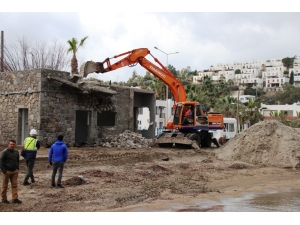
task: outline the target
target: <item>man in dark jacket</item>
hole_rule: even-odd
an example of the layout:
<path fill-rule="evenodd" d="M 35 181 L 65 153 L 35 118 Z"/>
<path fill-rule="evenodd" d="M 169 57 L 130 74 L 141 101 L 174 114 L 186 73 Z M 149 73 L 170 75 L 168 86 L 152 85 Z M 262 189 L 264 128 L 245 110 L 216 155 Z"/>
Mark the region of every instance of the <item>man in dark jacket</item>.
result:
<path fill-rule="evenodd" d="M 31 178 L 31 182 L 34 183 L 35 181 L 33 174 L 33 169 L 37 153 L 37 151 L 40 147 L 40 144 L 37 138 L 36 139 L 37 133 L 38 132 L 34 129 L 33 128 L 30 132 L 30 136 L 25 139 L 24 142 L 24 147 L 26 150 L 25 158 L 27 167 L 27 171 L 26 175 L 24 179 L 23 185 L 30 185 L 30 183 L 28 181 L 29 178 Z"/>
<path fill-rule="evenodd" d="M 18 192 L 17 188 L 18 184 L 19 160 L 19 152 L 16 148 L 15 150 L 16 145 L 16 141 L 14 140 L 10 140 L 8 144 L 8 147 L 1 152 L 0 159 L 0 166 L 2 174 L 2 189 L 1 193 L 2 197 L 2 202 L 7 204 L 10 203 L 7 199 L 7 192 L 9 180 L 10 180 L 12 189 L 12 201 L 13 203 L 17 203 L 19 204 L 23 202 L 18 199 Z"/>
<path fill-rule="evenodd" d="M 66 145 L 64 144 L 63 139 L 63 135 L 59 135 L 57 138 L 57 140 L 51 147 L 49 151 L 48 160 L 48 161 L 51 166 L 53 165 L 52 180 L 52 187 L 55 187 L 55 177 L 58 169 L 59 173 L 57 181 L 57 187 L 63 188 L 62 184 L 61 183 L 62 176 L 64 164 L 67 161 L 68 157 L 68 149 Z"/>

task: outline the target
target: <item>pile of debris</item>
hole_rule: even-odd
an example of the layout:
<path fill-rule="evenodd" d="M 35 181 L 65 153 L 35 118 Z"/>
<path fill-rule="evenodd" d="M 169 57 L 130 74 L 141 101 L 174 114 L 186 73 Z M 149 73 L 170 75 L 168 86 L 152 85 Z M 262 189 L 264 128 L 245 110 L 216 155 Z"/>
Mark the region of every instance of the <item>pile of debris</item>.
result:
<path fill-rule="evenodd" d="M 144 137 L 142 137 L 142 134 L 137 133 L 129 131 L 130 130 L 126 130 L 122 133 L 117 135 L 110 135 L 103 138 L 102 137 L 102 141 L 100 144 L 101 147 L 105 147 L 109 148 L 114 147 L 125 149 L 133 149 L 150 148 L 154 145 L 156 144 L 154 139 L 147 139 Z"/>
<path fill-rule="evenodd" d="M 299 163 L 300 150 L 299 143 L 300 130 L 297 128 L 291 128 L 276 120 L 271 120 L 267 121 L 262 121 L 257 123 L 240 133 L 220 148 L 218 150 L 218 158 L 227 160 L 247 162 L 252 164 L 270 166 L 288 168 L 296 168 Z"/>

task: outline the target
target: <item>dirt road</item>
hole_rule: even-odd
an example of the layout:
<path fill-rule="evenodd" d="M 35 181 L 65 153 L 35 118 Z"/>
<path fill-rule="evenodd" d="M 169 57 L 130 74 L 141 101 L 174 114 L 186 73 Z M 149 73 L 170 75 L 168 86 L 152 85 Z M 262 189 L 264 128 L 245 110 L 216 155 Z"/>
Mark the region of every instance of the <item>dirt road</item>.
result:
<path fill-rule="evenodd" d="M 179 202 L 187 202 L 194 197 L 216 199 L 222 195 L 229 195 L 236 196 L 246 191 L 259 192 L 266 188 L 273 189 L 300 187 L 300 170 L 287 169 L 254 165 L 241 162 L 235 162 L 218 159 L 215 148 L 197 150 L 171 149 L 156 148 L 124 150 L 113 148 L 90 147 L 92 148 L 69 148 L 69 159 L 65 165 L 62 183 L 66 188 L 51 188 L 51 175 L 52 171 L 47 161 L 48 148 L 39 149 L 34 171 L 36 182 L 28 186 L 23 186 L 22 184 L 26 171 L 26 165 L 22 158 L 19 177 L 19 198 L 24 202 L 20 205 L 0 203 L 0 211 L 9 211 L 54 212 L 58 211 L 65 212 L 81 212 L 130 211 L 140 208 L 146 208 L 150 211 L 162 211 L 167 210 L 164 203 Z M 222 211 L 222 208 L 198 208 L 196 209 L 179 209 L 176 211 Z M 9 189 L 8 200 L 11 200 L 11 189 Z"/>

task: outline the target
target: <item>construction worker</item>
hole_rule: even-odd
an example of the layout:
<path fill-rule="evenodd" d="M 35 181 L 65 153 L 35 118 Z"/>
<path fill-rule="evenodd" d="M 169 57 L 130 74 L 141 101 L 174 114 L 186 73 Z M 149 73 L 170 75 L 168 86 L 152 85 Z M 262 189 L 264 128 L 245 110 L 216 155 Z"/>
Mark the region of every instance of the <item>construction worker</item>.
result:
<path fill-rule="evenodd" d="M 30 136 L 25 139 L 24 142 L 24 147 L 26 150 L 25 158 L 27 167 L 27 172 L 24 180 L 23 185 L 30 185 L 30 183 L 28 181 L 29 178 L 31 178 L 31 182 L 34 183 L 35 181 L 33 174 L 33 169 L 37 153 L 37 151 L 40 147 L 40 145 L 39 140 L 35 137 L 37 136 L 37 132 L 36 129 L 32 129 L 30 132 Z"/>
<path fill-rule="evenodd" d="M 8 204 L 10 203 L 7 199 L 7 194 L 8 186 L 9 180 L 11 184 L 12 198 L 12 202 L 19 204 L 23 202 L 18 199 L 18 185 L 19 163 L 19 153 L 17 149 L 15 149 L 16 145 L 16 141 L 14 140 L 10 140 L 8 144 L 8 147 L 1 152 L 0 159 L 0 166 L 2 174 L 2 189 L 1 193 L 2 197 L 2 203 Z"/>
<path fill-rule="evenodd" d="M 192 111 L 190 107 L 190 106 L 185 105 L 184 108 L 183 113 L 183 117 L 182 124 L 187 124 L 188 122 L 187 118 L 192 118 Z"/>

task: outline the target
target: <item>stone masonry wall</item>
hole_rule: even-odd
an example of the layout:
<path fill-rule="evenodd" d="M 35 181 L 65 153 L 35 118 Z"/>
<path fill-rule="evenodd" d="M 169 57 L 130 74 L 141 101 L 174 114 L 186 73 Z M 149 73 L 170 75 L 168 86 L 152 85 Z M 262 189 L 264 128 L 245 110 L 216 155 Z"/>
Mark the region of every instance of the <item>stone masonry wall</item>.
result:
<path fill-rule="evenodd" d="M 54 71 L 43 71 L 42 76 L 42 89 L 43 91 L 41 97 L 41 119 L 40 127 L 43 137 L 43 142 L 49 144 L 53 143 L 56 139 L 57 135 L 62 134 L 65 136 L 64 141 L 70 145 L 75 145 L 76 112 L 78 110 L 90 111 L 90 124 L 88 130 L 88 142 L 93 143 L 98 143 L 97 116 L 97 108 L 99 101 L 97 100 L 101 99 L 101 93 L 98 95 L 83 93 L 67 85 L 63 84 L 58 81 L 46 78 L 48 74 L 51 73 L 67 80 L 69 79 L 69 73 Z"/>
<path fill-rule="evenodd" d="M 64 140 L 68 145 L 73 145 L 75 140 L 76 110 L 83 110 L 90 111 L 89 140 L 92 143 L 97 143 L 104 137 L 108 135 L 114 135 L 122 133 L 126 130 L 134 131 L 133 114 L 133 105 L 134 93 L 132 89 L 127 87 L 111 86 L 106 87 L 118 92 L 112 98 L 116 113 L 116 121 L 115 126 L 109 127 L 97 127 L 97 112 L 103 93 L 98 93 L 94 94 L 82 92 L 58 81 L 52 79 L 48 79 L 48 74 L 53 74 L 68 81 L 70 73 L 43 69 L 38 70 L 5 72 L 0 73 L 0 144 L 6 145 L 9 139 L 17 139 L 18 131 L 18 109 L 23 108 L 28 108 L 28 134 L 31 128 L 37 129 L 38 133 L 38 138 L 45 147 L 46 144 L 52 144 L 56 139 L 57 135 L 64 134 Z"/>
<path fill-rule="evenodd" d="M 115 135 L 123 133 L 125 130 L 134 131 L 133 110 L 133 101 L 134 97 L 133 95 L 134 93 L 130 87 L 119 86 L 109 85 L 101 85 L 101 86 L 109 88 L 117 92 L 118 94 L 113 96 L 112 99 L 114 103 L 115 106 L 116 104 L 116 125 L 112 127 L 105 126 L 103 127 L 97 127 L 99 135 L 100 140 L 101 138 L 106 137 L 110 135 Z"/>
<path fill-rule="evenodd" d="M 6 145 L 9 139 L 17 139 L 18 119 L 18 108 L 29 108 L 28 117 L 28 127 L 30 128 L 37 127 L 39 123 L 39 107 L 40 97 L 39 99 L 41 85 L 40 80 L 41 73 L 38 69 L 33 71 L 25 71 L 3 72 L 0 73 L 0 144 Z"/>

